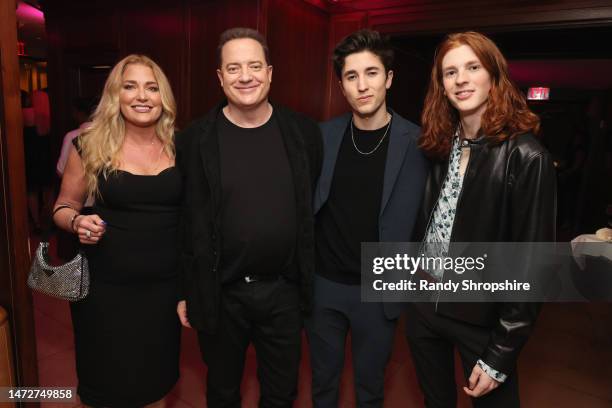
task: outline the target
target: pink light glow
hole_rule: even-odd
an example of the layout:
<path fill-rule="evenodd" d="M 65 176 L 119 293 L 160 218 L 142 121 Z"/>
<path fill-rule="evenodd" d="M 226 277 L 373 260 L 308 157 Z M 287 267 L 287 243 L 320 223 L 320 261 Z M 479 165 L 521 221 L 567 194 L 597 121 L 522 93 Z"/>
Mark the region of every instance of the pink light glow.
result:
<path fill-rule="evenodd" d="M 18 4 L 18 7 L 16 11 L 17 19 L 24 22 L 30 22 L 40 24 L 44 24 L 44 15 L 42 11 L 25 3 L 20 1 Z"/>

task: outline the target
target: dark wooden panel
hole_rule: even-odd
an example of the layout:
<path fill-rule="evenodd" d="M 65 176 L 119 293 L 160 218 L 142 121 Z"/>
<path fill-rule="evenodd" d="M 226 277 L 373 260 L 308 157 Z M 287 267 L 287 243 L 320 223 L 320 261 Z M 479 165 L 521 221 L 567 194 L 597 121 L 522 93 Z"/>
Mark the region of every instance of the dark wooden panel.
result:
<path fill-rule="evenodd" d="M 219 36 L 226 29 L 239 26 L 258 28 L 258 2 L 247 0 L 237 0 L 200 2 L 193 0 L 190 4 L 188 30 L 188 41 L 189 47 L 187 64 L 189 72 L 191 94 L 189 98 L 191 113 L 191 120 L 202 116 L 218 102 L 224 96 L 216 74 L 217 64 L 217 54 L 216 50 Z"/>
<path fill-rule="evenodd" d="M 76 2 L 69 0 L 57 0 L 44 3 L 45 25 L 48 41 L 48 91 L 50 100 L 52 152 L 53 158 L 57 157 L 64 134 L 73 129 L 75 125 L 71 116 L 71 105 L 73 98 L 79 96 L 92 97 L 101 94 L 100 77 L 94 82 L 83 83 L 92 77 L 88 73 L 89 67 L 97 65 L 114 65 L 119 55 L 119 41 L 120 25 L 119 14 L 115 7 L 95 2 Z"/>
<path fill-rule="evenodd" d="M 94 2 L 66 0 L 55 0 L 44 3 L 45 24 L 56 22 L 60 23 L 54 26 L 55 30 L 51 31 L 46 26 L 50 44 L 60 44 L 63 49 L 69 51 L 94 51 L 103 52 L 116 49 L 119 39 L 119 10 L 112 6 L 113 0 L 109 2 Z"/>
<path fill-rule="evenodd" d="M 187 118 L 185 117 L 186 99 L 183 94 L 185 88 L 183 82 L 187 80 L 183 74 L 186 56 L 186 38 L 185 5 L 183 1 L 170 2 L 159 0 L 139 0 L 128 2 L 121 14 L 120 43 L 120 51 L 121 57 L 131 54 L 145 54 L 154 60 L 162 69 L 170 81 L 177 102 L 179 115 L 178 122 L 183 125 Z"/>
<path fill-rule="evenodd" d="M 351 33 L 366 26 L 366 13 L 349 13 L 351 14 L 336 15 L 331 17 L 328 47 L 328 58 L 326 63 L 327 71 L 326 107 L 325 116 L 326 119 L 336 116 L 348 111 L 350 108 L 341 92 L 339 85 L 339 80 L 334 71 L 331 57 L 333 50 L 338 42 Z"/>
<path fill-rule="evenodd" d="M 300 0 L 270 0 L 268 11 L 268 40 L 274 69 L 271 95 L 272 99 L 319 120 L 323 119 L 328 56 L 327 48 L 329 20 L 327 14 L 315 7 Z"/>
<path fill-rule="evenodd" d="M 400 49 L 395 49 L 394 77 L 392 86 L 387 95 L 387 101 L 389 106 L 401 115 L 415 123 L 420 123 L 420 116 L 422 109 L 425 95 L 429 81 L 431 62 L 423 59 L 418 55 L 412 53 L 408 53 Z"/>
<path fill-rule="evenodd" d="M 30 261 L 28 246 L 27 211 L 25 183 L 24 158 L 22 128 L 23 124 L 21 110 L 19 82 L 19 67 L 15 47 L 17 41 L 15 7 L 15 0 L 0 1 L 0 93 L 0 211 L 0 263 L 0 303 L 7 309 L 15 337 L 14 350 L 16 359 L 17 379 L 20 385 L 36 385 L 38 381 L 34 326 L 31 294 L 26 284 Z"/>

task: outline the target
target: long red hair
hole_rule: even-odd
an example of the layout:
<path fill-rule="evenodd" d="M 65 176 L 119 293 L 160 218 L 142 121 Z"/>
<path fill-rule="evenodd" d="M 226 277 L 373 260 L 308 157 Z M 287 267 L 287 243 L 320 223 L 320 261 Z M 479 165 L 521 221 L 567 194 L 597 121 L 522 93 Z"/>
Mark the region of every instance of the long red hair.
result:
<path fill-rule="evenodd" d="M 422 116 L 422 134 L 419 145 L 429 157 L 440 159 L 448 157 L 451 147 L 452 139 L 459 122 L 459 114 L 444 94 L 442 61 L 447 52 L 462 45 L 467 45 L 472 49 L 491 77 L 491 87 L 485 111 L 482 116 L 480 132 L 494 144 L 527 132 L 537 133 L 539 129 L 539 118 L 528 108 L 525 98 L 509 78 L 507 61 L 493 41 L 480 33 L 469 31 L 448 35 L 436 50 L 428 91 L 425 100 Z"/>

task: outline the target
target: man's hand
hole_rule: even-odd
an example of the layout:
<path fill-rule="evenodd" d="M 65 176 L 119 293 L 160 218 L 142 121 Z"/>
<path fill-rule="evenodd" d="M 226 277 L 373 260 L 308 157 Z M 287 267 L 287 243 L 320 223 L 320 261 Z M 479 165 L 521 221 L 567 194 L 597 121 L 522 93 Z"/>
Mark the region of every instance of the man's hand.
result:
<path fill-rule="evenodd" d="M 463 387 L 465 393 L 470 396 L 475 398 L 486 394 L 498 387 L 500 383 L 495 380 L 483 371 L 477 363 L 474 367 L 468 380 L 468 387 Z"/>
<path fill-rule="evenodd" d="M 191 328 L 191 326 L 187 317 L 187 309 L 186 302 L 187 301 L 183 300 L 178 302 L 177 307 L 177 313 L 179 318 L 182 325 L 186 327 Z"/>

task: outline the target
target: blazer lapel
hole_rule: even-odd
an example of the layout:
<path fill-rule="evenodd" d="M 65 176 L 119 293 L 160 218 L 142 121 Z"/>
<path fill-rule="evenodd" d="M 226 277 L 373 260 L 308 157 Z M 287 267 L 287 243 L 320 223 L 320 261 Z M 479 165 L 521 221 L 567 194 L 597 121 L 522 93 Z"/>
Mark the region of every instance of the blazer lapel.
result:
<path fill-rule="evenodd" d="M 409 145 L 410 139 L 404 134 L 405 130 L 399 120 L 393 120 L 390 131 L 388 150 L 384 174 L 384 178 L 383 193 L 380 210 L 380 215 L 382 215 L 391 195 Z"/>
<path fill-rule="evenodd" d="M 315 215 L 327 200 L 329 196 L 334 173 L 335 165 L 346 128 L 351 114 L 347 114 L 330 124 L 323 134 L 324 152 L 324 156 L 321 173 L 317 186 L 314 205 Z"/>

